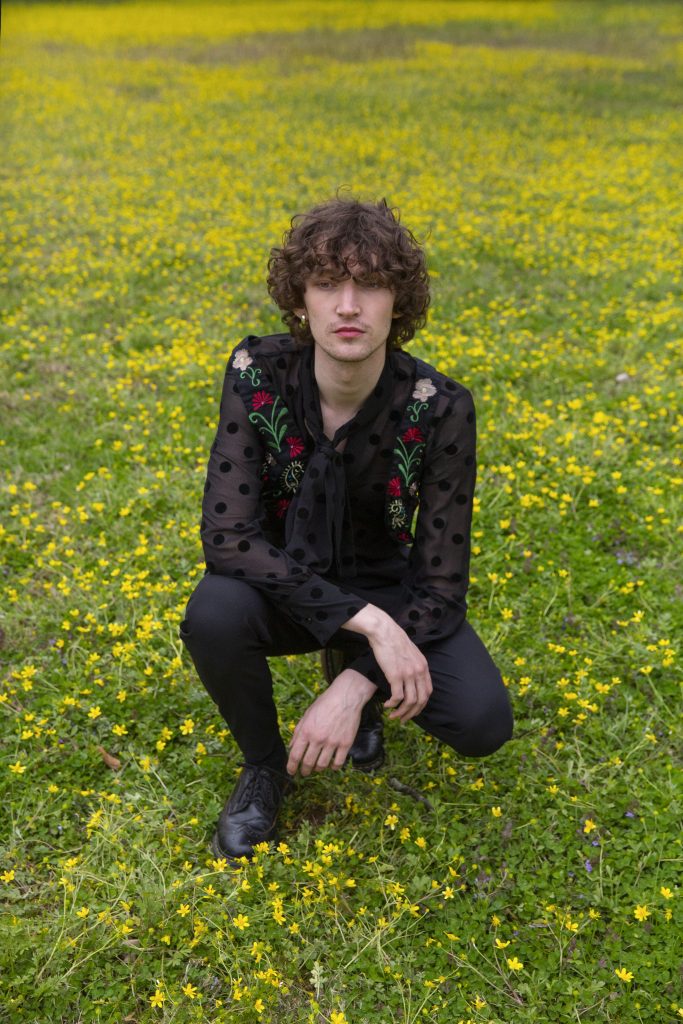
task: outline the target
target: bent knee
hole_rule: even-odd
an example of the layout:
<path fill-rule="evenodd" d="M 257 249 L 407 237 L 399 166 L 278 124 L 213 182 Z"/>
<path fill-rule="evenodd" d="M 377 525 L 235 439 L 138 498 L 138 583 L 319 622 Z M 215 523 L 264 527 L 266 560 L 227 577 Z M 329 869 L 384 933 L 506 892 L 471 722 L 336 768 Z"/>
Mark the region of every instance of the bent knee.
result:
<path fill-rule="evenodd" d="M 216 641 L 229 642 L 246 638 L 250 632 L 250 625 L 262 616 L 263 598 L 253 587 L 241 580 L 215 574 L 207 574 L 202 579 L 189 599 L 184 616 L 179 625 L 179 637 L 186 643 L 211 643 Z"/>
<path fill-rule="evenodd" d="M 494 698 L 472 710 L 469 714 L 459 716 L 457 726 L 451 729 L 447 742 L 461 755 L 480 758 L 488 756 L 498 750 L 513 736 L 513 715 L 507 691 L 503 686 L 502 692 L 498 692 Z"/>

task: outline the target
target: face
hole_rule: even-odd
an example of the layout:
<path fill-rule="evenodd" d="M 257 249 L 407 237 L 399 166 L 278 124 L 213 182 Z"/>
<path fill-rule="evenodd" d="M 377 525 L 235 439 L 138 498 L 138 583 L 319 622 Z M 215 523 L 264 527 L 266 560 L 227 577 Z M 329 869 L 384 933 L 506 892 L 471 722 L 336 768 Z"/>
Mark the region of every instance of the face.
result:
<path fill-rule="evenodd" d="M 307 280 L 304 295 L 304 307 L 295 311 L 297 315 L 306 314 L 315 345 L 331 359 L 346 363 L 361 362 L 384 350 L 394 314 L 394 292 L 391 288 L 351 276 L 338 280 L 322 271 Z M 353 271 L 353 264 L 348 268 Z"/>

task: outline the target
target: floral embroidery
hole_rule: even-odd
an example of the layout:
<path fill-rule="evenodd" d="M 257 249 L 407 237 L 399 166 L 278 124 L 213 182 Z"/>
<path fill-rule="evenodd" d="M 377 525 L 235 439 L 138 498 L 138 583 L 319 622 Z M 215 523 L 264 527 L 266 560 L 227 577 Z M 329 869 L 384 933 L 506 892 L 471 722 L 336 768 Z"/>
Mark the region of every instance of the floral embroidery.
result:
<path fill-rule="evenodd" d="M 249 378 L 253 386 L 258 387 L 260 384 L 261 369 L 257 367 L 252 368 L 253 360 L 247 351 L 243 349 L 234 354 L 233 365 L 239 369 L 241 378 L 244 379 Z"/>
<path fill-rule="evenodd" d="M 253 411 L 249 415 L 249 420 L 258 428 L 261 433 L 266 435 L 267 442 L 274 451 L 279 452 L 282 446 L 283 438 L 289 428 L 287 421 L 288 411 L 278 397 L 274 397 L 268 392 L 262 390 L 257 392 L 252 399 L 252 405 Z M 269 407 L 268 413 L 264 414 L 255 410 L 265 409 Z"/>
<path fill-rule="evenodd" d="M 266 405 L 270 405 L 274 404 L 274 398 L 266 391 L 261 390 L 255 393 L 252 399 L 252 407 L 255 411 Z"/>
<path fill-rule="evenodd" d="M 249 421 L 255 426 L 267 447 L 262 468 L 265 489 L 264 498 L 271 503 L 278 518 L 285 518 L 292 497 L 298 489 L 305 470 L 305 462 L 297 458 L 305 452 L 305 442 L 297 432 L 289 410 L 275 390 L 265 370 L 254 365 L 254 358 L 247 349 L 242 348 L 233 357 L 233 367 L 239 371 L 238 380 L 239 391 L 247 408 Z"/>
<path fill-rule="evenodd" d="M 302 439 L 299 437 L 290 435 L 285 438 L 287 445 L 288 443 L 290 457 L 294 458 L 299 455 L 304 451 L 305 446 Z"/>
<path fill-rule="evenodd" d="M 412 423 L 417 423 L 422 412 L 428 410 L 428 399 L 436 394 L 436 389 L 430 378 L 422 378 L 416 381 L 415 388 L 412 394 L 413 399 L 414 398 L 419 400 L 407 408 L 410 413 L 410 418 Z"/>
<path fill-rule="evenodd" d="M 386 490 L 388 498 L 385 515 L 388 528 L 398 541 L 409 544 L 413 539 L 410 530 L 417 501 L 427 436 L 434 404 L 432 400 L 439 393 L 435 383 L 428 375 L 416 380 L 411 398 L 415 400 L 406 406 L 394 449 L 389 481 Z M 428 370 L 427 364 L 417 359 L 417 370 Z"/>
<path fill-rule="evenodd" d="M 430 378 L 422 378 L 416 382 L 412 397 L 414 398 L 418 398 L 422 401 L 425 401 L 436 394 L 436 389 Z"/>
<path fill-rule="evenodd" d="M 398 458 L 397 466 L 401 478 L 406 489 L 410 488 L 412 484 L 416 482 L 422 454 L 425 445 L 424 436 L 419 428 L 411 427 L 398 439 L 394 453 Z"/>
<path fill-rule="evenodd" d="M 253 363 L 253 359 L 245 349 L 240 349 L 234 356 L 233 361 L 233 365 L 242 371 L 246 370 Z"/>

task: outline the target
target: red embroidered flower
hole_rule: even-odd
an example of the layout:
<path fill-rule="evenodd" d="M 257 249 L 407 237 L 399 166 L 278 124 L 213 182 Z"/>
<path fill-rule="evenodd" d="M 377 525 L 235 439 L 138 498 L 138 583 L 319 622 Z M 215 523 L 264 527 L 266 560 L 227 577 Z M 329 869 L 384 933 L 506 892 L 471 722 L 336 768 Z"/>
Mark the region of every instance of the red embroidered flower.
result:
<path fill-rule="evenodd" d="M 273 404 L 273 397 L 266 391 L 261 390 L 255 393 L 252 399 L 252 409 L 257 410 L 264 406 Z"/>
<path fill-rule="evenodd" d="M 410 542 L 412 539 L 411 534 L 406 532 L 402 532 L 398 534 L 398 539 L 402 542 Z"/>
<path fill-rule="evenodd" d="M 281 499 L 277 501 L 276 513 L 277 517 L 282 518 L 286 515 L 289 506 L 291 502 L 291 499 Z"/>
<path fill-rule="evenodd" d="M 397 497 L 401 497 L 401 483 L 400 478 L 397 476 L 389 480 L 387 487 L 387 492 L 390 496 Z"/>
<path fill-rule="evenodd" d="M 424 437 L 421 431 L 418 427 L 410 427 L 404 434 L 402 440 L 406 443 L 424 442 Z"/>
<path fill-rule="evenodd" d="M 291 458 L 294 458 L 303 452 L 304 446 L 302 439 L 296 436 L 286 436 L 286 442 L 289 447 L 289 453 Z"/>

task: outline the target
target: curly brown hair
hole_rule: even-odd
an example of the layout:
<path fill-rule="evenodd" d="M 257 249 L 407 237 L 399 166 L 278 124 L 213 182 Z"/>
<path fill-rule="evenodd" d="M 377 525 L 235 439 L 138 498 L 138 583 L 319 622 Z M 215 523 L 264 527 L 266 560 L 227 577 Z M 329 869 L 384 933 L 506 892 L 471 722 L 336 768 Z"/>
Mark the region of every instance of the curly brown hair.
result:
<path fill-rule="evenodd" d="M 304 294 L 307 278 L 323 269 L 327 275 L 341 279 L 352 276 L 347 264 L 353 262 L 353 277 L 357 280 L 370 280 L 395 291 L 394 315 L 387 341 L 388 348 L 397 348 L 412 339 L 417 330 L 425 325 L 430 300 L 429 281 L 423 249 L 412 233 L 400 223 L 398 210 L 390 209 L 384 199 L 375 203 L 337 197 L 292 218 L 290 229 L 284 234 L 282 247 L 272 247 L 268 265 L 268 292 L 283 312 L 283 319 L 293 337 L 302 344 L 311 344 L 313 340 L 308 324 L 302 325 L 294 310 L 304 305 Z"/>

